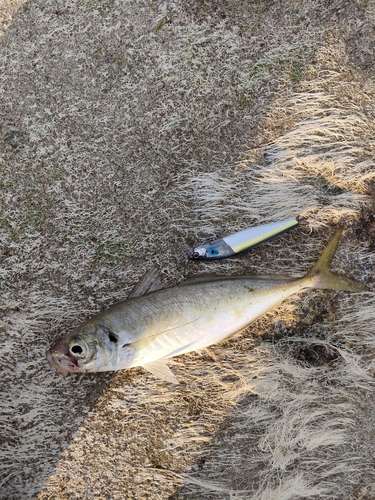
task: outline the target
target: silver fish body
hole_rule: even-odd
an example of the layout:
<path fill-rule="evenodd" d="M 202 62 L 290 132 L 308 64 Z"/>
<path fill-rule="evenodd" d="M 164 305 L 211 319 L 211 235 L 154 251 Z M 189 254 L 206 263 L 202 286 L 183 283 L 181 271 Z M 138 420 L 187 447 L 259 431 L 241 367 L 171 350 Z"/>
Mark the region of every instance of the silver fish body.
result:
<path fill-rule="evenodd" d="M 259 226 L 251 227 L 224 237 L 209 244 L 205 244 L 192 249 L 188 249 L 188 258 L 195 260 L 214 260 L 228 258 L 243 252 L 261 243 L 276 237 L 295 227 L 299 224 L 298 216 L 297 218 L 264 224 Z"/>
<path fill-rule="evenodd" d="M 342 232 L 338 231 L 313 269 L 302 278 L 295 278 L 267 276 L 201 277 L 193 278 L 176 286 L 156 291 L 143 296 L 126 300 L 93 317 L 49 350 L 46 355 L 50 363 L 62 373 L 80 372 L 112 371 L 138 366 L 142 366 L 157 374 L 170 381 L 175 381 L 172 376 L 168 378 L 169 368 L 160 368 L 166 359 L 215 344 L 242 330 L 263 314 L 286 298 L 308 287 L 341 289 L 355 291 L 366 289 L 363 285 L 353 280 L 331 273 L 328 268 Z"/>

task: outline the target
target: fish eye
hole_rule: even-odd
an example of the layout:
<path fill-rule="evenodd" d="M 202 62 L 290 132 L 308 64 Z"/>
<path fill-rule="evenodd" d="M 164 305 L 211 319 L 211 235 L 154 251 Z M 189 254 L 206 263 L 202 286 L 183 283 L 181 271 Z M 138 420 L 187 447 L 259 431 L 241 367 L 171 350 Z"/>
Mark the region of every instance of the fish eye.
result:
<path fill-rule="evenodd" d="M 199 252 L 194 252 L 192 256 L 194 256 L 192 257 L 196 259 L 199 258 L 200 255 Z"/>
<path fill-rule="evenodd" d="M 70 351 L 73 355 L 77 357 L 82 356 L 84 352 L 84 348 L 81 345 L 77 344 L 72 344 L 74 345 L 70 346 Z"/>

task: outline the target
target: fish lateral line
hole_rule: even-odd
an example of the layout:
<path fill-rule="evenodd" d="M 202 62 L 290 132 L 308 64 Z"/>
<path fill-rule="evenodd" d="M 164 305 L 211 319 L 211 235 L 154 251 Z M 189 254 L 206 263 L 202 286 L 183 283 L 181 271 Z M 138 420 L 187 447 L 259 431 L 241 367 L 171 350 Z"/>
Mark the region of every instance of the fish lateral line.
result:
<path fill-rule="evenodd" d="M 169 328 L 165 330 L 163 330 L 155 334 L 150 335 L 142 338 L 133 342 L 127 343 L 122 346 L 122 347 L 133 346 L 138 343 L 157 337 L 160 335 L 164 334 L 177 329 L 191 324 L 201 319 L 204 316 L 201 316 L 193 320 L 174 327 Z"/>

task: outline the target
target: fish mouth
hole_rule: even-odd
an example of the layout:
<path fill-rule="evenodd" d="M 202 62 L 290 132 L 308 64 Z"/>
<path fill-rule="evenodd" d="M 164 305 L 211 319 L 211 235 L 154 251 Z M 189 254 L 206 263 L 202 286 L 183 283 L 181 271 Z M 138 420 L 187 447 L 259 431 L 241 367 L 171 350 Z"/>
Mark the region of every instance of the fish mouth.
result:
<path fill-rule="evenodd" d="M 71 359 L 68 355 L 57 352 L 53 348 L 46 351 L 46 358 L 50 365 L 57 370 L 65 377 L 69 372 L 75 372 L 79 371 L 79 367 L 77 361 Z"/>

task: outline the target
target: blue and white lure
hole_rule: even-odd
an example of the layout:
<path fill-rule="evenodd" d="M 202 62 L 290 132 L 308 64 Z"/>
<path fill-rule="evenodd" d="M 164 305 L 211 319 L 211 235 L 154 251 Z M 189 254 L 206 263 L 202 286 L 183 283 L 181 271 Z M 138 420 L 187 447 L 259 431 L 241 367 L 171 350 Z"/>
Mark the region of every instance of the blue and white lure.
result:
<path fill-rule="evenodd" d="M 229 235 L 212 243 L 202 245 L 192 249 L 188 249 L 188 258 L 194 260 L 205 260 L 224 259 L 236 255 L 249 249 L 261 243 L 271 239 L 299 225 L 299 217 L 295 218 L 266 224 L 249 228 Z"/>

